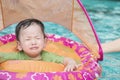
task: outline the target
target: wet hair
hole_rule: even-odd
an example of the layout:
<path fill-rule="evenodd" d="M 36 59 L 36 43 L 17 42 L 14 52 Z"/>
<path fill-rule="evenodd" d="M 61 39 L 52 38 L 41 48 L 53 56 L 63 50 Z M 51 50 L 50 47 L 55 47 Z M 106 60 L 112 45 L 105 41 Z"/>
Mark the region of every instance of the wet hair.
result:
<path fill-rule="evenodd" d="M 15 30 L 16 38 L 19 42 L 20 31 L 21 29 L 25 29 L 29 27 L 31 25 L 35 23 L 35 24 L 40 25 L 38 26 L 42 29 L 41 30 L 43 33 L 44 38 L 45 38 L 44 25 L 40 20 L 36 19 L 27 19 L 20 21 L 17 25 Z"/>

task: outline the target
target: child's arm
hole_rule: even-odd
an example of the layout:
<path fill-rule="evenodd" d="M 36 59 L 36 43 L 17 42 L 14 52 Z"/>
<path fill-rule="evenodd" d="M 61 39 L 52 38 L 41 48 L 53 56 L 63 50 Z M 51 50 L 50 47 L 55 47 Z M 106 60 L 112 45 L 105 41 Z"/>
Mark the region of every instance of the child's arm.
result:
<path fill-rule="evenodd" d="M 65 56 L 63 63 L 66 67 L 65 67 L 64 71 L 73 71 L 79 67 L 79 66 L 76 61 L 70 58 L 66 57 Z"/>
<path fill-rule="evenodd" d="M 7 60 L 5 58 L 4 60 L 5 54 L 6 56 L 6 53 L 0 52 L 0 63 L 4 62 L 5 61 Z"/>
<path fill-rule="evenodd" d="M 74 60 L 70 58 L 57 55 L 53 53 L 45 52 L 45 50 L 44 53 L 42 53 L 41 57 L 42 55 L 42 60 L 45 61 L 59 63 L 61 63 L 65 65 L 65 67 L 64 71 L 73 71 L 80 66 L 78 65 L 80 64 L 76 64 L 78 63 Z"/>
<path fill-rule="evenodd" d="M 114 40 L 110 42 L 104 43 L 102 45 L 103 51 L 104 53 L 115 52 L 120 52 L 120 38 L 115 40 Z"/>
<path fill-rule="evenodd" d="M 17 58 L 17 54 L 15 53 L 8 53 L 0 52 L 0 63 L 1 63 L 8 60 L 15 60 Z"/>

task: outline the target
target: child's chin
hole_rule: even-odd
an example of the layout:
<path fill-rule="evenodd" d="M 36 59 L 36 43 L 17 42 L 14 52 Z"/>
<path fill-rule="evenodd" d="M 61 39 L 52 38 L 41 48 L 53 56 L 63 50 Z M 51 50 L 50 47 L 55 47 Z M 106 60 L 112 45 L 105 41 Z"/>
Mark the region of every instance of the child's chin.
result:
<path fill-rule="evenodd" d="M 39 53 L 33 53 L 35 54 L 31 54 L 27 55 L 30 57 L 34 57 L 32 58 L 39 56 Z"/>

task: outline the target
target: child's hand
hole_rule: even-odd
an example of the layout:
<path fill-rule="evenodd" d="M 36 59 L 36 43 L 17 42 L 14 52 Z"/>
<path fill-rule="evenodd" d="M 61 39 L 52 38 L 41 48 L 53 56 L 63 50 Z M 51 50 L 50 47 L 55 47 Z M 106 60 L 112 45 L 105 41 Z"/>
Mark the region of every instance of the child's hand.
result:
<path fill-rule="evenodd" d="M 64 70 L 65 71 L 70 72 L 68 71 L 73 71 L 78 68 L 79 65 L 76 63 L 76 61 L 70 58 L 65 58 L 64 61 L 64 63 L 66 66 Z"/>
<path fill-rule="evenodd" d="M 75 71 L 73 70 L 77 69 L 77 65 L 75 61 L 70 61 L 66 66 L 64 70 L 65 71 L 69 72 L 70 71 Z"/>

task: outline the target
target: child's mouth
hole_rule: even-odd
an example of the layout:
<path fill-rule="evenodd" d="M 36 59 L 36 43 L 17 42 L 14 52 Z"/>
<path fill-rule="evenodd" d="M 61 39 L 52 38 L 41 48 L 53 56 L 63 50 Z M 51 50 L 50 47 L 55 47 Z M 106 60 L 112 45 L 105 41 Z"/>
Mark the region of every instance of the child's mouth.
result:
<path fill-rule="evenodd" d="M 38 47 L 32 47 L 29 49 L 34 50 L 38 49 Z"/>

